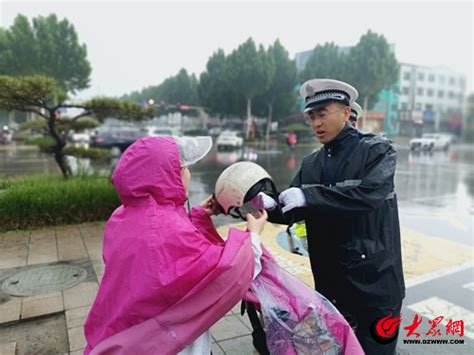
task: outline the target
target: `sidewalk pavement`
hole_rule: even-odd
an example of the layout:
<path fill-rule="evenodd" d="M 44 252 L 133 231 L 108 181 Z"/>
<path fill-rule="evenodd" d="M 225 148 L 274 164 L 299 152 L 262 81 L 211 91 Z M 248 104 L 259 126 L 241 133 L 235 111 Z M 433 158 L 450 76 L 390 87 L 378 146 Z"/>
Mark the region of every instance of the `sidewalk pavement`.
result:
<path fill-rule="evenodd" d="M 61 226 L 29 231 L 14 231 L 0 234 L 0 282 L 15 272 L 34 267 L 48 265 L 63 261 L 74 263 L 88 264 L 91 275 L 77 285 L 62 291 L 30 297 L 15 297 L 0 293 L 0 340 L 2 330 L 29 320 L 40 319 L 56 314 L 65 314 L 68 341 L 70 354 L 81 354 L 86 343 L 83 333 L 83 324 L 94 298 L 104 271 L 101 252 L 104 222 L 69 226 Z M 402 228 L 402 243 L 405 278 L 408 284 L 432 272 L 471 261 L 472 255 L 474 249 L 463 245 Z M 240 316 L 240 303 L 211 328 L 213 354 L 257 354 L 252 347 L 251 326 L 247 316 Z M 267 224 L 262 235 L 262 241 L 276 259 L 280 266 L 313 288 L 313 281 L 308 258 L 290 253 L 278 244 L 275 236 L 286 229 L 282 226 Z M 20 353 L 20 340 L 12 338 L 0 341 L 0 355 Z M 226 236 L 229 225 L 218 229 L 221 235 Z M 244 224 L 232 226 L 244 229 Z"/>

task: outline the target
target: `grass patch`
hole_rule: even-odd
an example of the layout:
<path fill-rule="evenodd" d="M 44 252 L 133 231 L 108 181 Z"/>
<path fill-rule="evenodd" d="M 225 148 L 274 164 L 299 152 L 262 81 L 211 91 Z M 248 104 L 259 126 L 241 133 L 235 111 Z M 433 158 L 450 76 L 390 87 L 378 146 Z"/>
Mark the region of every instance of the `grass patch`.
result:
<path fill-rule="evenodd" d="M 108 219 L 111 214 L 121 203 L 108 177 L 84 176 L 64 180 L 61 176 L 42 175 L 17 178 L 8 180 L 0 179 L 0 231 L 19 229 L 34 228 L 52 225 L 71 224 Z"/>

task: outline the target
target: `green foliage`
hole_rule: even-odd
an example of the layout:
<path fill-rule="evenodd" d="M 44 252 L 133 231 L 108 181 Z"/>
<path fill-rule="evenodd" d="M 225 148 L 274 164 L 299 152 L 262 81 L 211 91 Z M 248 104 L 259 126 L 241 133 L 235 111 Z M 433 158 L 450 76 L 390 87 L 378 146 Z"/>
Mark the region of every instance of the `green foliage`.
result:
<path fill-rule="evenodd" d="M 197 79 L 193 73 L 190 77 L 185 69 L 181 69 L 179 73 L 175 76 L 167 79 L 160 85 L 161 96 L 157 99 L 166 101 L 173 104 L 176 103 L 184 103 L 190 105 L 198 105 Z"/>
<path fill-rule="evenodd" d="M 463 141 L 467 143 L 473 143 L 474 141 L 474 127 L 466 127 L 463 131 Z"/>
<path fill-rule="evenodd" d="M 73 178 L 65 180 L 58 176 L 32 176 L 4 181 L 0 180 L 0 188 L 6 189 L 0 193 L 0 230 L 7 230 L 33 228 L 52 225 L 80 223 L 89 221 L 106 220 L 120 204 L 118 197 L 108 178 L 94 176 Z"/>
<path fill-rule="evenodd" d="M 87 148 L 70 146 L 66 146 L 63 151 L 65 155 L 71 155 L 80 158 L 88 158 L 92 160 L 103 160 L 107 159 L 110 155 L 110 150 L 106 149 L 92 148 Z"/>
<path fill-rule="evenodd" d="M 38 137 L 30 138 L 22 142 L 26 145 L 37 145 L 40 149 L 40 151 L 44 152 L 51 153 L 55 142 L 52 137 L 49 136 L 45 137 Z"/>
<path fill-rule="evenodd" d="M 269 87 L 275 71 L 275 66 L 271 57 L 268 56 L 262 46 L 257 49 L 253 40 L 250 37 L 246 42 L 242 44 L 228 56 L 227 79 L 231 90 L 238 94 L 243 96 L 247 99 L 251 99 L 258 95 L 263 94 Z"/>
<path fill-rule="evenodd" d="M 20 14 L 16 17 L 12 26 L 4 31 L 0 38 L 0 74 L 16 76 L 26 76 L 39 74 L 54 78 L 58 83 L 58 87 L 64 92 L 74 92 L 89 87 L 91 67 L 87 57 L 87 50 L 85 44 L 80 44 L 74 26 L 66 19 L 60 20 L 53 14 L 46 17 L 40 16 L 32 20 L 32 26 L 25 16 Z"/>
<path fill-rule="evenodd" d="M 300 74 L 301 81 L 305 81 L 312 78 L 328 78 L 340 80 L 347 82 L 356 87 L 359 93 L 359 97 L 358 101 L 362 103 L 367 98 L 369 111 L 378 100 L 379 93 L 384 89 L 388 89 L 395 85 L 398 79 L 399 65 L 394 54 L 384 36 L 369 31 L 361 37 L 357 45 L 351 48 L 348 54 L 344 54 L 338 46 L 333 43 L 328 43 L 316 46 L 304 69 Z"/>
<path fill-rule="evenodd" d="M 163 101 L 173 105 L 179 103 L 190 105 L 199 105 L 198 94 L 198 81 L 194 74 L 190 75 L 187 73 L 186 69 L 181 69 L 177 75 L 166 79 L 159 85 L 145 88 L 139 92 L 133 92 L 129 95 L 125 95 L 122 99 L 139 102 L 147 101 L 152 98 L 157 105 L 161 101 Z"/>
<path fill-rule="evenodd" d="M 100 98 L 94 98 L 83 103 L 85 110 L 92 115 L 92 114 L 100 121 L 101 121 L 108 117 L 114 117 L 120 119 L 124 119 L 133 121 L 137 121 L 148 117 L 149 118 L 153 117 L 153 108 L 144 109 L 142 106 L 135 102 L 127 101 L 122 101 L 115 99 L 102 97 Z"/>
<path fill-rule="evenodd" d="M 346 80 L 356 87 L 359 92 L 360 102 L 367 98 L 368 102 L 368 109 L 370 109 L 377 103 L 379 93 L 384 89 L 390 88 L 397 83 L 399 75 L 399 65 L 394 54 L 384 36 L 370 31 L 361 37 L 357 45 L 350 50 L 346 72 Z"/>
<path fill-rule="evenodd" d="M 54 144 L 51 149 L 43 147 L 47 151 L 53 153 L 58 164 L 65 178 L 71 177 L 72 172 L 64 158 L 63 149 L 66 145 L 66 139 L 70 131 L 76 123 L 80 127 L 96 126 L 90 119 L 79 122 L 81 118 L 93 116 L 100 121 L 108 117 L 131 120 L 139 120 L 154 116 L 153 108 L 144 108 L 135 102 L 122 101 L 105 97 L 92 99 L 80 104 L 66 103 L 62 101 L 67 97 L 57 87 L 53 79 L 41 76 L 30 76 L 20 77 L 0 76 L 0 109 L 11 110 L 16 110 L 24 112 L 33 112 L 47 120 L 48 132 L 54 140 Z M 62 108 L 77 108 L 83 111 L 72 118 L 58 118 L 57 111 Z"/>
<path fill-rule="evenodd" d="M 294 111 L 294 103 L 296 99 L 293 89 L 297 82 L 296 64 L 289 58 L 289 54 L 277 39 L 274 44 L 268 48 L 268 55 L 271 57 L 275 67 L 275 72 L 269 87 L 263 95 L 257 96 L 254 101 L 255 105 L 255 112 L 261 116 L 271 115 L 277 119 L 285 117 Z"/>
<path fill-rule="evenodd" d="M 99 126 L 100 124 L 98 121 L 90 117 L 84 117 L 72 122 L 71 124 L 71 128 L 76 132 L 85 130 L 86 129 L 93 129 Z"/>
<path fill-rule="evenodd" d="M 306 125 L 299 123 L 293 123 L 281 129 L 281 132 L 290 133 L 288 132 L 293 132 L 297 133 L 302 132 L 307 132 L 312 133 L 312 131 L 310 127 Z"/>
<path fill-rule="evenodd" d="M 43 119 L 37 119 L 33 120 L 24 122 L 19 125 L 19 130 L 30 130 L 28 129 L 35 130 L 47 130 L 47 121 Z"/>
<path fill-rule="evenodd" d="M 212 114 L 217 114 L 222 116 L 240 114 L 245 113 L 245 100 L 244 96 L 234 93 L 231 88 L 231 84 L 227 78 L 227 71 L 228 65 L 227 58 L 223 50 L 220 49 L 209 58 L 206 67 L 206 71 L 201 74 L 198 88 L 200 103 Z"/>
<path fill-rule="evenodd" d="M 45 107 L 48 102 L 52 101 L 57 90 L 56 83 L 54 79 L 38 75 L 19 77 L 8 76 L 0 75 L 0 109 L 9 110 L 7 111 L 15 110 L 23 112 L 31 112 L 38 107 Z"/>
<path fill-rule="evenodd" d="M 331 42 L 332 43 L 326 43 L 322 45 L 317 45 L 314 49 L 304 68 L 299 75 L 302 82 L 312 78 L 330 78 L 344 81 L 346 73 L 344 69 L 346 65 L 346 56 L 341 53 L 338 46 Z"/>

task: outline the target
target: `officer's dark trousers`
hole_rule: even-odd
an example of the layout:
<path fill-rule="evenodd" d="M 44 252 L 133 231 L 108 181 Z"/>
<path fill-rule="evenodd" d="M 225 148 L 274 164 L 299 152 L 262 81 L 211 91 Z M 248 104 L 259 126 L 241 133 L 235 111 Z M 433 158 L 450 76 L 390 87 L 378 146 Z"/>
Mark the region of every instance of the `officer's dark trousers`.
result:
<path fill-rule="evenodd" d="M 375 321 L 383 317 L 388 316 L 392 311 L 392 318 L 400 316 L 400 314 L 402 303 L 401 303 L 392 307 L 380 308 L 371 308 L 352 310 L 338 309 L 346 318 L 349 323 L 355 330 L 356 335 L 362 347 L 367 355 L 389 355 L 396 354 L 397 337 L 392 342 L 385 344 L 379 343 L 374 337 L 371 328 Z"/>

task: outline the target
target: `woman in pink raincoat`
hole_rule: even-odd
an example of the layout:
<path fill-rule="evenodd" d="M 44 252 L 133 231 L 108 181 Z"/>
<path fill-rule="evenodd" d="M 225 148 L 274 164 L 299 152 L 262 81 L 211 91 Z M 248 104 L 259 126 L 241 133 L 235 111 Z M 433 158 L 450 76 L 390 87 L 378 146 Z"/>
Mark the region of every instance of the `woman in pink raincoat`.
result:
<path fill-rule="evenodd" d="M 247 291 L 252 280 L 261 269 L 259 260 L 262 253 L 259 237 L 266 219 L 266 212 L 258 220 L 249 215 L 246 232 L 231 228 L 226 242 L 219 236 L 215 229 L 210 216 L 216 213 L 211 196 L 188 214 L 185 209 L 190 173 L 186 166 L 194 163 L 206 155 L 212 144 L 210 137 L 145 137 L 137 141 L 124 152 L 113 174 L 112 181 L 120 196 L 122 204 L 111 216 L 105 227 L 103 250 L 105 272 L 97 295 L 84 327 L 87 341 L 86 354 L 210 354 L 210 339 L 209 328 L 239 302 Z"/>

